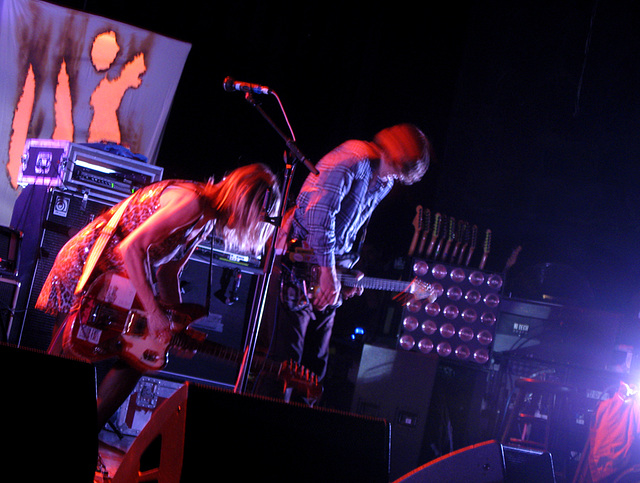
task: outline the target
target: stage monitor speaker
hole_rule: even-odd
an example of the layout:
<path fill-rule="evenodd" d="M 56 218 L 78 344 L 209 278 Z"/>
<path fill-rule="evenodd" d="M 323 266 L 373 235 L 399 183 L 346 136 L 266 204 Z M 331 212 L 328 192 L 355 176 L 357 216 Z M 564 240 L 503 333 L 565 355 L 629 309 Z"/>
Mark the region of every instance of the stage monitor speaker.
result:
<path fill-rule="evenodd" d="M 40 350 L 46 350 L 50 342 L 54 326 L 55 318 L 35 309 L 35 303 L 58 253 L 67 241 L 97 216 L 112 206 L 111 204 L 86 198 L 80 193 L 66 191 L 58 189 L 51 189 L 46 199 L 45 212 L 39 250 L 35 253 L 36 259 L 23 321 L 18 342 L 20 346 Z M 34 214 L 34 220 L 40 221 L 41 217 L 39 213 Z"/>
<path fill-rule="evenodd" d="M 98 445 L 96 430 L 96 400 L 95 371 L 92 365 L 77 361 L 48 355 L 38 351 L 0 344 L 0 364 L 3 368 L 0 379 L 5 390 L 4 396 L 0 399 L 0 411 L 2 415 L 2 433 L 5 443 L 0 453 L 4 474 L 14 474 L 17 481 L 35 481 L 59 477 L 65 481 L 93 481 Z"/>
<path fill-rule="evenodd" d="M 399 478 L 393 483 L 423 483 L 438 482 L 465 483 L 469 482 L 478 483 L 556 483 L 551 453 L 545 452 L 539 452 L 518 448 L 503 446 L 492 440 L 466 447 L 431 461 Z"/>
<path fill-rule="evenodd" d="M 189 384 L 182 482 L 223 481 L 266 481 L 273 479 L 279 482 L 350 482 L 387 483 L 389 479 L 389 424 L 383 420 L 294 404 L 287 404 L 282 401 L 234 393 L 230 391 Z"/>
<path fill-rule="evenodd" d="M 209 311 L 208 315 L 193 322 L 189 327 L 206 336 L 206 340 L 228 348 L 228 353 L 237 353 L 237 360 L 227 360 L 217 359 L 202 352 L 187 354 L 180 352 L 170 353 L 168 365 L 160 372 L 166 377 L 222 387 L 231 388 L 235 385 L 240 364 L 248 325 L 252 310 L 257 276 L 243 271 L 242 267 L 234 268 L 219 265 L 217 261 L 200 256 L 196 253 L 187 263 L 180 277 L 180 284 L 183 302 L 207 305 L 207 288 L 211 267 L 211 281 Z"/>
<path fill-rule="evenodd" d="M 389 349 L 365 344 L 363 348 L 352 404 L 352 412 L 360 414 L 385 419 L 391 423 L 391 459 L 390 474 L 392 478 L 397 478 L 420 465 L 425 428 L 439 359 L 436 355 L 427 355 Z"/>
<path fill-rule="evenodd" d="M 503 446 L 503 451 L 506 473 L 505 483 L 556 483 L 555 472 L 551 453 L 547 452 L 534 451 L 515 447 Z"/>
<path fill-rule="evenodd" d="M 410 472 L 396 480 L 395 483 L 425 483 L 436 482 L 465 483 L 469 482 L 478 483 L 496 483 L 505 481 L 503 457 L 501 445 L 495 441 L 488 441 L 464 448 L 443 456 L 424 465 Z"/>

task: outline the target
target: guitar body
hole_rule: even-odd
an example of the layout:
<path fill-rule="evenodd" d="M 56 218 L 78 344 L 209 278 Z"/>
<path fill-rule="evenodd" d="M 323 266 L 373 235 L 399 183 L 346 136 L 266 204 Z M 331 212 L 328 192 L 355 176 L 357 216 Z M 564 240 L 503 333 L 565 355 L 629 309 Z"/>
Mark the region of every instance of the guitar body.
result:
<path fill-rule="evenodd" d="M 71 314 L 66 324 L 63 342 L 65 351 L 90 363 L 116 357 L 125 361 L 140 372 L 155 371 L 162 369 L 168 361 L 168 352 L 170 341 L 164 342 L 150 335 L 146 316 L 137 299 L 135 291 L 127 278 L 115 273 L 106 273 L 97 278 L 91 285 L 82 299 L 79 310 L 75 314 Z M 183 304 L 165 310 L 175 332 L 183 331 L 187 325 L 200 316 L 204 315 L 204 308 L 193 304 Z"/>

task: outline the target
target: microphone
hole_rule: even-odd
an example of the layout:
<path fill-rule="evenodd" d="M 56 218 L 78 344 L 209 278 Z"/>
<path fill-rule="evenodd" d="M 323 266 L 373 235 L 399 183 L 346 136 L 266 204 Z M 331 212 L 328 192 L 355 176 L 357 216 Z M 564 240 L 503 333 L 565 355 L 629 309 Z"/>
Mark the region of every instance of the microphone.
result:
<path fill-rule="evenodd" d="M 254 84 L 243 82 L 237 81 L 230 77 L 226 77 L 223 86 L 225 91 L 230 92 L 236 91 L 256 93 L 257 94 L 264 94 L 266 95 L 272 92 L 270 88 L 258 84 Z"/>

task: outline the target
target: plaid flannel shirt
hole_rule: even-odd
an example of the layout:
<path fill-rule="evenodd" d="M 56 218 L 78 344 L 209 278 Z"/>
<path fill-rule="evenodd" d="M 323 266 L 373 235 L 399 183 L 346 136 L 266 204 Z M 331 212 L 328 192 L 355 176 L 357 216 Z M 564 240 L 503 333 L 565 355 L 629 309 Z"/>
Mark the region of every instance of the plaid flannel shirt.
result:
<path fill-rule="evenodd" d="M 353 140 L 342 144 L 323 157 L 317 164 L 318 175 L 310 174 L 305 181 L 297 198 L 291 234 L 293 238 L 305 240 L 314 253 L 317 263 L 322 266 L 333 267 L 340 256 L 348 254 L 352 249 L 358 233 L 379 203 L 390 191 L 393 186 L 393 180 L 383 180 L 377 177 L 376 170 L 378 161 L 376 148 L 368 142 Z"/>

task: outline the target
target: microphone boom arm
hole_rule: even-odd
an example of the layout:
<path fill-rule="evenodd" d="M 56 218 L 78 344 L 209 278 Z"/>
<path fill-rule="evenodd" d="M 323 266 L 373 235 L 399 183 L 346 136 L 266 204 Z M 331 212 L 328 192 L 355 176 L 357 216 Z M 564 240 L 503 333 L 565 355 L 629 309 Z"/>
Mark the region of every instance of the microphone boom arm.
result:
<path fill-rule="evenodd" d="M 318 171 L 310 160 L 308 160 L 304 154 L 300 150 L 293 139 L 285 134 L 265 112 L 262 108 L 254 99 L 250 92 L 245 92 L 245 98 L 263 117 L 272 127 L 284 141 L 287 148 L 290 151 L 294 158 L 302 162 L 312 174 L 318 175 Z M 271 91 L 272 94 L 276 95 L 274 91 Z"/>

